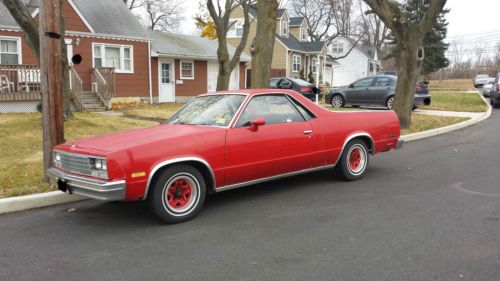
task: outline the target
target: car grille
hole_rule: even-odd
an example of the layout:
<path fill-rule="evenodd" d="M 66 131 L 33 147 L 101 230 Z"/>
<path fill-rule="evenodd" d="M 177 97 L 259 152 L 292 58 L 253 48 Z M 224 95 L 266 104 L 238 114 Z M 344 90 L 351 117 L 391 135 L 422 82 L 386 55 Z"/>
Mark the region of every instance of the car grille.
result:
<path fill-rule="evenodd" d="M 61 167 L 62 169 L 73 173 L 85 175 L 91 175 L 91 168 L 89 156 L 72 154 L 61 153 Z"/>

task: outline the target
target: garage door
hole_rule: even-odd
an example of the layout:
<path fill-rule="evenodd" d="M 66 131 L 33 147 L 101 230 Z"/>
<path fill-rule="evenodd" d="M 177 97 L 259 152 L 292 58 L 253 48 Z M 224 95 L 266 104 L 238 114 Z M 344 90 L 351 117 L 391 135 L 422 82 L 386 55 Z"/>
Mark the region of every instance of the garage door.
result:
<path fill-rule="evenodd" d="M 208 92 L 212 92 L 216 91 L 217 82 L 218 70 L 218 62 L 211 62 L 209 61 L 207 65 L 207 72 L 208 78 L 207 76 L 208 84 Z M 229 86 L 229 90 L 238 90 L 239 88 L 239 68 L 237 65 L 234 70 L 233 70 L 231 74 Z"/>

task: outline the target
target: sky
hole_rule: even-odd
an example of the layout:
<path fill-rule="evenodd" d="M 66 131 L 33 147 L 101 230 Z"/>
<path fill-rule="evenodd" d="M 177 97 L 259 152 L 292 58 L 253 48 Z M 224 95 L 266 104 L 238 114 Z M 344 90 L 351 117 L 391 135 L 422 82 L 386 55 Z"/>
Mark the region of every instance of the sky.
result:
<path fill-rule="evenodd" d="M 449 22 L 448 31 L 448 43 L 457 40 L 467 47 L 472 47 L 478 44 L 488 44 L 492 47 L 498 41 L 500 41 L 500 0 L 448 0 L 445 7 L 451 10 L 447 17 Z M 199 0 L 183 0 L 184 6 L 184 21 L 180 24 L 179 32 L 189 34 L 198 34 L 192 18 L 199 10 L 198 4 Z"/>

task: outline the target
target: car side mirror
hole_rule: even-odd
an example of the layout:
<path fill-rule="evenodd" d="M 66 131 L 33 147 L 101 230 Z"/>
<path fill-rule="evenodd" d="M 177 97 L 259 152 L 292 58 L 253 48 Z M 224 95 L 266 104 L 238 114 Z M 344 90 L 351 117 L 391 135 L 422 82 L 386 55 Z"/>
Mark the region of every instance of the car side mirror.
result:
<path fill-rule="evenodd" d="M 251 121 L 251 128 L 249 128 L 253 131 L 255 131 L 257 130 L 259 126 L 261 126 L 265 125 L 265 119 L 261 117 L 259 118 L 257 118 Z"/>

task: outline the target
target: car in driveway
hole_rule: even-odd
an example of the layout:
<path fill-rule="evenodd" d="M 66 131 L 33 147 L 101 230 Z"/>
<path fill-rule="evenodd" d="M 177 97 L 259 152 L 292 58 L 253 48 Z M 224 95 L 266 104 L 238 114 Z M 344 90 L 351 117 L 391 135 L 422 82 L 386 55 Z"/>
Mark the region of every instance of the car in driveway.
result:
<path fill-rule="evenodd" d="M 296 78 L 282 77 L 272 78 L 270 81 L 270 87 L 273 88 L 284 89 L 288 89 L 293 90 L 301 94 L 307 98 L 312 101 L 316 101 L 316 94 L 318 97 L 318 99 L 322 99 L 323 95 L 321 92 L 321 88 L 316 87 L 315 85 L 304 80 Z"/>
<path fill-rule="evenodd" d="M 393 104 L 396 86 L 397 77 L 392 75 L 379 75 L 375 76 L 367 77 L 358 80 L 345 87 L 335 88 L 330 89 L 328 94 L 326 95 L 325 102 L 337 108 L 349 105 L 356 107 L 357 106 L 384 106 L 389 109 L 393 109 Z M 427 82 L 418 82 L 415 88 L 414 99 L 414 109 L 421 105 L 430 105 L 431 101 L 431 95 L 429 94 Z"/>
<path fill-rule="evenodd" d="M 490 97 L 491 93 L 493 89 L 495 78 L 491 79 L 483 86 L 483 96 L 486 97 Z"/>
<path fill-rule="evenodd" d="M 490 104 L 495 108 L 500 108 L 500 74 L 499 72 L 496 76 L 492 86 L 492 88 L 490 92 Z"/>
<path fill-rule="evenodd" d="M 176 223 L 192 219 L 201 209 L 207 193 L 215 193 L 292 175 L 325 169 L 335 169 L 340 177 L 350 181 L 360 179 L 365 175 L 371 155 L 401 147 L 399 119 L 393 111 L 365 112 L 332 112 L 313 103 L 295 91 L 278 89 L 255 89 L 212 93 L 196 97 L 164 123 L 153 127 L 115 133 L 67 142 L 53 148 L 53 165 L 47 172 L 52 184 L 65 192 L 99 200 L 122 201 L 146 200 L 155 214 L 166 223 Z"/>
<path fill-rule="evenodd" d="M 490 79 L 489 75 L 483 74 L 477 74 L 473 80 L 473 85 L 476 89 L 477 88 L 483 87 L 483 85 L 487 84 Z"/>

